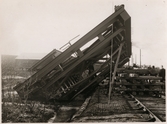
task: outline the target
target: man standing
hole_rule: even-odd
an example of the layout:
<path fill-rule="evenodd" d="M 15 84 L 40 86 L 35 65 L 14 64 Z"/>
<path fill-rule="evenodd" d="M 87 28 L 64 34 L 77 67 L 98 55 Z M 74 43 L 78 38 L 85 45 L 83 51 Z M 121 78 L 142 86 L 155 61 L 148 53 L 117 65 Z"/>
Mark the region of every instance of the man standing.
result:
<path fill-rule="evenodd" d="M 165 70 L 162 65 L 162 68 L 159 73 L 159 76 L 162 77 L 162 80 L 160 81 L 165 82 Z"/>

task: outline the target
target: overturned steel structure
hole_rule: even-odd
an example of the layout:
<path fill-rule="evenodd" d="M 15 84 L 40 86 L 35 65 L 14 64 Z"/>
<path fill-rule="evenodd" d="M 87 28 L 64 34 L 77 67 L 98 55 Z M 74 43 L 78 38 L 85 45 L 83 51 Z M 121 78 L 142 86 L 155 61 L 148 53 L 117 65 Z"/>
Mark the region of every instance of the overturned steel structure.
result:
<path fill-rule="evenodd" d="M 115 7 L 115 12 L 76 42 L 55 58 L 53 53 L 48 55 L 45 59 L 42 59 L 40 63 L 41 63 L 40 68 L 36 69 L 39 65 L 37 65 L 31 69 L 37 71 L 33 75 L 24 82 L 18 85 L 14 88 L 22 99 L 26 98 L 32 100 L 55 100 L 59 101 L 66 100 L 70 100 L 74 98 L 81 93 L 88 93 L 96 87 L 105 77 L 109 76 L 110 68 L 111 64 L 114 72 L 116 64 L 119 67 L 123 66 L 124 64 L 128 62 L 131 55 L 131 18 L 125 10 L 123 5 Z M 81 50 L 82 47 L 91 42 L 92 44 L 85 49 Z M 112 58 L 112 65 L 111 62 L 111 56 Z M 98 65 L 98 68 L 94 67 Z M 112 40 L 112 45 L 110 44 Z M 111 52 L 111 47 L 113 51 Z"/>

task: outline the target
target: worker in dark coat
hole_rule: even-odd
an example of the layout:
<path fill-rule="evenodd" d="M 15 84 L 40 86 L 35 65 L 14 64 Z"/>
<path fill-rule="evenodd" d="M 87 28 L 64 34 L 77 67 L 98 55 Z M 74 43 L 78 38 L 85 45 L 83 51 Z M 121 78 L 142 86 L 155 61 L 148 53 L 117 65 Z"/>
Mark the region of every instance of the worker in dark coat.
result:
<path fill-rule="evenodd" d="M 158 74 L 156 71 L 155 66 L 152 66 L 152 69 L 150 66 L 149 71 L 151 76 L 157 76 Z"/>
<path fill-rule="evenodd" d="M 162 65 L 162 68 L 159 73 L 159 76 L 162 77 L 162 80 L 160 81 L 165 82 L 165 71 L 166 71 L 163 67 Z"/>

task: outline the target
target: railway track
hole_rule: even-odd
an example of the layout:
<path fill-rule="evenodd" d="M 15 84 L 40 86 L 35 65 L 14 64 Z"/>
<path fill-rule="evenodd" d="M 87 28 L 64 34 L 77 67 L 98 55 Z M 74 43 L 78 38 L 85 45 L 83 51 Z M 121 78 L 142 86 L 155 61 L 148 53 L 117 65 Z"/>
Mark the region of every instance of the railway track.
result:
<path fill-rule="evenodd" d="M 165 122 L 166 120 L 166 106 L 165 99 L 163 98 L 147 97 L 141 97 L 137 96 L 139 97 L 135 97 L 142 102 L 155 116 L 153 117 L 157 117 L 154 119 L 159 119 L 160 121 Z"/>
<path fill-rule="evenodd" d="M 166 111 L 165 104 L 165 99 L 161 98 L 145 96 L 140 97 L 130 94 L 122 93 L 124 94 L 118 93 L 114 93 L 111 98 L 110 104 L 108 104 L 108 97 L 106 94 L 106 89 L 97 89 L 91 99 L 88 105 L 84 111 L 80 115 L 75 118 L 73 118 L 72 122 L 165 122 L 166 120 L 165 109 Z"/>
<path fill-rule="evenodd" d="M 149 121 L 157 122 L 161 122 L 165 119 L 163 119 L 157 116 L 156 112 L 158 111 L 151 111 L 148 107 L 148 103 L 146 103 L 146 101 L 141 102 L 143 101 L 141 101 L 136 97 L 131 94 L 129 94 L 130 96 L 134 101 L 139 108 L 140 109 L 144 111 L 144 112 L 149 114 L 150 120 Z M 165 113 L 165 108 L 164 111 Z M 155 106 L 154 107 L 155 109 Z"/>

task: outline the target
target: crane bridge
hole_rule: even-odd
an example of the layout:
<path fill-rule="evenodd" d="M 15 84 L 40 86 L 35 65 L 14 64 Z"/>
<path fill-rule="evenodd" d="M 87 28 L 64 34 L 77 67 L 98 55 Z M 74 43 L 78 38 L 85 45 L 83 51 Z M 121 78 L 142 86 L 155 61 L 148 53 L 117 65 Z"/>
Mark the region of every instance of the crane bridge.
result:
<path fill-rule="evenodd" d="M 119 6 L 115 6 L 115 12 L 103 21 L 81 38 L 73 44 L 68 44 L 64 46 L 65 50 L 55 57 L 54 51 L 47 55 L 31 68 L 31 72 L 32 71 L 36 72 L 34 74 L 22 83 L 18 84 L 14 88 L 18 93 L 21 99 L 35 100 L 42 101 L 53 100 L 58 101 L 71 100 L 80 94 L 87 94 L 91 91 L 98 86 L 98 84 L 108 76 L 109 76 L 110 72 L 114 75 L 118 67 L 122 67 L 126 63 L 128 62 L 130 57 L 132 53 L 131 48 L 131 18 L 125 9 L 123 4 Z M 92 43 L 88 47 L 82 50 L 80 48 L 90 43 Z"/>

